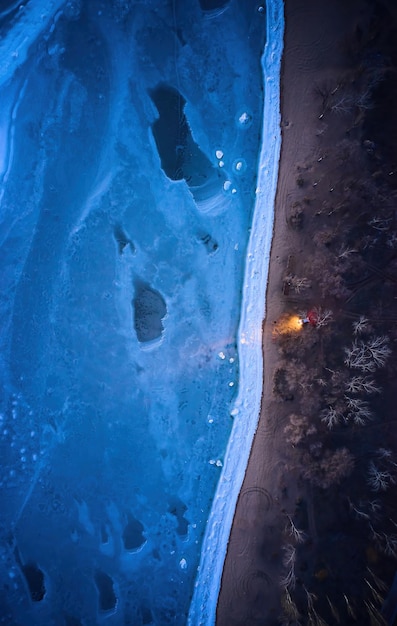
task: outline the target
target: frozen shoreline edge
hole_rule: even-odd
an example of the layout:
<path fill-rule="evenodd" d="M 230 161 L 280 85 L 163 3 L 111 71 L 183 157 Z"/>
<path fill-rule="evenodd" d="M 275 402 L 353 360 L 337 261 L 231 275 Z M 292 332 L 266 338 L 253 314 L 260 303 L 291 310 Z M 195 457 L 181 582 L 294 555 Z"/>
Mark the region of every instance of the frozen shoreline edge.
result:
<path fill-rule="evenodd" d="M 187 626 L 214 626 L 216 619 L 216 610 L 226 552 L 238 497 L 243 481 L 259 417 L 263 382 L 262 323 L 265 313 L 265 302 L 274 219 L 274 207 L 277 185 L 281 142 L 280 85 L 281 63 L 284 39 L 284 0 L 266 0 L 266 44 L 261 60 L 265 93 L 263 113 L 262 142 L 258 168 L 257 192 L 246 259 L 241 316 L 238 335 L 239 366 L 240 370 L 239 391 L 234 407 L 239 412 L 235 417 L 224 460 L 224 464 L 209 517 L 202 546 L 201 557 L 188 619 Z"/>

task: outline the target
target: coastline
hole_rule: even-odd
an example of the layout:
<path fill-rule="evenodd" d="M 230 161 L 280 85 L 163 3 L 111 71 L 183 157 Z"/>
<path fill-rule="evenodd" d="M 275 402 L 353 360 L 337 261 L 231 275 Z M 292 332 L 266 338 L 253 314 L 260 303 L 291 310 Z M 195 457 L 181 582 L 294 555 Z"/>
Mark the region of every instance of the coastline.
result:
<path fill-rule="evenodd" d="M 333 95 L 339 87 L 341 76 L 352 84 L 357 62 L 350 49 L 364 47 L 379 26 L 375 9 L 358 0 L 346 5 L 339 1 L 331 6 L 324 0 L 285 0 L 285 31 L 281 78 L 281 115 L 282 141 L 275 208 L 275 216 L 266 299 L 266 315 L 263 326 L 264 377 L 260 417 L 244 479 L 237 503 L 228 545 L 217 609 L 217 626 L 277 626 L 282 618 L 283 562 L 288 541 L 286 528 L 296 514 L 306 519 L 305 536 L 309 538 L 309 561 L 302 568 L 302 573 L 312 568 L 316 592 L 311 595 L 321 602 L 319 581 L 331 576 L 318 555 L 322 523 L 316 499 L 341 497 L 335 487 L 331 487 L 328 495 L 302 479 L 301 471 L 285 434 L 289 415 L 295 409 L 300 392 L 292 393 L 286 398 L 275 397 L 275 370 L 280 361 L 280 346 L 274 338 L 274 331 L 281 316 L 288 310 L 294 313 L 318 302 L 342 309 L 340 294 L 327 295 L 312 277 L 309 294 L 302 295 L 291 291 L 285 280 L 287 274 L 310 275 L 310 255 L 316 253 L 313 241 L 318 225 L 325 234 L 328 215 L 332 228 L 337 196 L 341 203 L 347 194 L 342 176 L 359 177 L 366 166 L 365 157 L 353 153 L 352 160 L 343 163 L 337 148 L 348 142 L 355 147 L 364 142 L 362 118 L 367 114 L 358 107 L 347 113 L 323 115 L 319 94 L 323 85 L 335 85 Z M 371 553 L 373 560 L 367 562 L 374 568 L 382 557 Z M 306 367 L 308 351 L 303 359 L 301 353 L 296 364 Z M 281 623 L 295 623 L 291 601 L 289 619 Z M 340 190 L 334 182 L 338 174 L 341 178 Z M 345 568 L 343 554 L 337 565 Z M 288 598 L 293 589 L 285 585 Z M 387 563 L 387 576 L 394 565 Z M 304 516 L 299 509 L 303 502 L 305 510 Z M 334 517 L 341 518 L 341 511 L 337 510 Z"/>
<path fill-rule="evenodd" d="M 200 562 L 187 623 L 192 626 L 211 626 L 215 623 L 216 609 L 225 557 L 237 499 L 243 480 L 258 420 L 262 390 L 262 374 L 263 370 L 262 347 L 260 328 L 264 313 L 263 295 L 266 291 L 273 226 L 273 208 L 277 185 L 278 167 L 281 141 L 280 124 L 279 82 L 284 30 L 283 0 L 274 0 L 267 4 L 267 38 L 261 61 L 265 86 L 262 135 L 264 139 L 258 163 L 258 176 L 255 205 L 250 238 L 247 249 L 241 318 L 238 333 L 238 345 L 240 374 L 239 391 L 231 415 L 234 421 L 225 456 L 222 472 L 214 498 L 204 537 Z"/>

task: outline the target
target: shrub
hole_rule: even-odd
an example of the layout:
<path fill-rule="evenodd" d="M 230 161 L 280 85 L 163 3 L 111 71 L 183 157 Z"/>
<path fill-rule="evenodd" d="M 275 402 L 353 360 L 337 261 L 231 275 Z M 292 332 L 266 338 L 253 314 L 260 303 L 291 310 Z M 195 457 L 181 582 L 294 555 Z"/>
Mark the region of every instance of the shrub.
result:
<path fill-rule="evenodd" d="M 338 484 L 351 473 L 354 467 L 354 457 L 347 448 L 340 448 L 334 451 L 327 450 L 320 459 L 315 460 L 307 454 L 303 458 L 304 464 L 302 476 L 314 485 L 325 489 Z"/>
<path fill-rule="evenodd" d="M 311 286 L 311 281 L 305 277 L 298 277 L 294 275 L 288 275 L 285 279 L 286 283 L 298 294 L 305 290 L 309 289 Z"/>

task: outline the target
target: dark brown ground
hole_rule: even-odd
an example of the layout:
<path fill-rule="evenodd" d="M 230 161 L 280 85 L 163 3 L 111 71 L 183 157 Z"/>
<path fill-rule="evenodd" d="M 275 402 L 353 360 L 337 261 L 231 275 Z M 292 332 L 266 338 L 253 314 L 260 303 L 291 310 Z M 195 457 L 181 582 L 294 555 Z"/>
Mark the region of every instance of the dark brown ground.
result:
<path fill-rule="evenodd" d="M 397 542 L 397 513 L 396 509 L 397 455 L 395 374 L 397 362 L 397 227 L 396 216 L 397 164 L 397 4 L 391 0 L 285 0 L 286 18 L 285 47 L 282 74 L 282 147 L 263 337 L 265 368 L 261 415 L 243 486 L 239 497 L 225 563 L 217 615 L 217 626 L 274 626 L 284 624 L 360 624 L 385 624 L 381 609 L 396 570 Z M 344 364 L 347 348 L 371 344 L 378 337 L 385 355 L 385 363 L 368 372 Z M 332 311 L 332 321 L 320 328 L 308 325 L 300 330 L 287 330 L 292 315 L 315 308 Z M 358 376 L 377 385 L 380 393 L 349 392 L 348 385 Z M 384 474 L 385 488 L 376 490 L 369 484 L 371 463 Z M 370 413 L 359 426 L 357 411 L 348 406 L 351 399 L 359 401 Z M 330 429 L 321 419 L 330 408 L 338 413 L 338 423 Z M 353 328 L 363 315 L 367 319 L 361 331 Z M 292 532 L 292 522 L 304 535 Z M 295 284 L 306 277 L 301 289 Z"/>

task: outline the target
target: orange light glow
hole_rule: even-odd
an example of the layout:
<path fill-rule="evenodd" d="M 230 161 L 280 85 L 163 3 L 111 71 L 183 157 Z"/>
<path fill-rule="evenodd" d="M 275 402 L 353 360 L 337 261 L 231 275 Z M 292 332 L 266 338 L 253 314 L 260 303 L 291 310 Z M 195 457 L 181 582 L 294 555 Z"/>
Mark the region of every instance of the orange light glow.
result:
<path fill-rule="evenodd" d="M 290 334 L 295 333 L 301 331 L 303 326 L 303 322 L 301 318 L 297 315 L 286 315 L 279 319 L 274 329 L 274 335 L 285 334 Z"/>
<path fill-rule="evenodd" d="M 303 325 L 302 319 L 298 316 L 296 315 L 291 317 L 289 321 L 289 325 L 291 330 L 296 332 L 301 330 Z"/>

